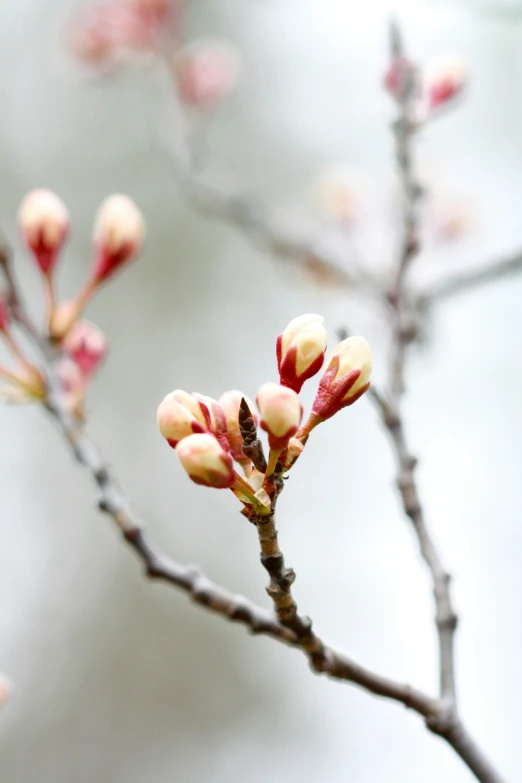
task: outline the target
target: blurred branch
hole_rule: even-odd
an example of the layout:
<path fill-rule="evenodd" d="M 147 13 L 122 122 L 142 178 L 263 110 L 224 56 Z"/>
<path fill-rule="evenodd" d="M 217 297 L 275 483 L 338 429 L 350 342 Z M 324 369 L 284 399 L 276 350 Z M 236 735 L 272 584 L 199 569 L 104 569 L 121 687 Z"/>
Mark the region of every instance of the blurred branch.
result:
<path fill-rule="evenodd" d="M 401 32 L 393 21 L 390 28 L 390 47 L 391 61 L 407 64 L 402 69 L 403 81 L 396 93 L 398 116 L 393 126 L 396 162 L 403 193 L 402 236 L 398 255 L 396 277 L 388 296 L 388 301 L 392 308 L 392 359 L 389 370 L 388 395 L 373 389 L 370 396 L 380 413 L 384 424 L 390 436 L 399 471 L 397 481 L 404 510 L 412 523 L 423 559 L 431 573 L 436 610 L 436 621 L 439 649 L 440 704 L 444 705 L 443 712 L 444 736 L 481 783 L 501 783 L 502 779 L 464 729 L 457 712 L 454 648 L 454 637 L 458 620 L 453 604 L 450 589 L 450 577 L 439 554 L 426 521 L 415 478 L 416 459 L 411 452 L 405 434 L 402 407 L 405 385 L 405 373 L 408 351 L 416 336 L 416 325 L 412 324 L 405 289 L 405 277 L 420 248 L 417 204 L 422 191 L 415 177 L 412 148 L 416 127 L 412 116 L 417 95 L 418 70 L 406 59 Z M 432 730 L 437 731 L 428 719 L 427 724 Z"/>
<path fill-rule="evenodd" d="M 511 256 L 453 275 L 442 280 L 418 295 L 417 302 L 420 307 L 424 308 L 440 301 L 469 291 L 489 283 L 518 274 L 522 269 L 522 251 Z"/>

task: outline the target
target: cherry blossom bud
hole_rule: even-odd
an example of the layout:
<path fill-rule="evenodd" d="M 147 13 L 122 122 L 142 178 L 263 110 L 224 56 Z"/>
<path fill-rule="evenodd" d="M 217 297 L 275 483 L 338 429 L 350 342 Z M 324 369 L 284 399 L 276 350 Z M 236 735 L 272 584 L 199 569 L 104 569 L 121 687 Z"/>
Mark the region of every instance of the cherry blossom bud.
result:
<path fill-rule="evenodd" d="M 93 236 L 96 250 L 96 257 L 93 272 L 93 282 L 99 283 L 105 280 L 124 264 L 129 261 L 140 252 L 145 236 L 145 225 L 143 216 L 133 201 L 125 195 L 117 194 L 109 197 L 103 202 L 98 211 L 95 221 Z"/>
<path fill-rule="evenodd" d="M 327 341 L 327 332 L 323 325 L 323 317 L 313 314 L 306 314 L 293 319 L 282 333 L 277 337 L 277 359 L 281 385 L 288 387 L 299 393 L 305 381 L 317 373 L 323 364 Z"/>
<path fill-rule="evenodd" d="M 204 416 L 207 423 L 207 427 L 215 436 L 224 450 L 229 451 L 230 447 L 227 430 L 227 422 L 225 414 L 220 404 L 211 397 L 194 392 L 191 396 L 196 399 Z"/>
<path fill-rule="evenodd" d="M 31 192 L 24 198 L 19 208 L 18 221 L 24 240 L 33 254 L 43 274 L 49 276 L 52 272 L 69 230 L 69 214 L 64 204 L 53 192 L 43 189 L 39 189 Z"/>
<path fill-rule="evenodd" d="M 80 316 L 82 308 L 80 303 L 76 300 L 63 302 L 63 303 L 55 307 L 51 313 L 49 325 L 49 334 L 52 339 L 56 341 L 62 340 L 74 325 Z"/>
<path fill-rule="evenodd" d="M 384 76 L 384 86 L 391 96 L 398 100 L 402 99 L 405 95 L 408 88 L 410 80 L 414 79 L 416 69 L 414 63 L 404 56 L 399 56 L 394 58 Z"/>
<path fill-rule="evenodd" d="M 268 434 L 270 447 L 277 450 L 283 449 L 287 444 L 290 438 L 297 432 L 302 416 L 303 410 L 295 391 L 287 387 L 272 383 L 265 383 L 258 392 L 257 403 L 261 416 L 261 426 Z"/>
<path fill-rule="evenodd" d="M 108 340 L 101 330 L 93 324 L 87 321 L 78 321 L 70 330 L 64 339 L 63 346 L 65 353 L 69 355 L 78 366 L 85 377 L 92 377 L 97 371 L 107 354 L 108 350 Z"/>
<path fill-rule="evenodd" d="M 174 62 L 174 74 L 181 100 L 187 105 L 193 107 L 207 109 L 212 107 L 233 90 L 237 83 L 239 67 L 239 59 L 235 50 L 227 42 L 201 40 L 193 43 L 179 51 Z"/>
<path fill-rule="evenodd" d="M 181 440 L 176 447 L 176 451 L 182 466 L 189 476 L 195 483 L 220 489 L 232 487 L 236 480 L 236 474 L 233 468 L 233 463 L 231 455 L 221 447 L 216 438 L 209 433 L 189 435 Z"/>
<path fill-rule="evenodd" d="M 0 673 L 0 707 L 2 707 L 11 696 L 13 692 L 14 688 L 12 681 L 5 675 Z"/>
<path fill-rule="evenodd" d="M 467 69 L 463 61 L 455 55 L 449 54 L 438 58 L 428 65 L 425 76 L 425 86 L 429 108 L 433 110 L 437 109 L 461 93 L 467 82 L 468 76 Z"/>
<path fill-rule="evenodd" d="M 170 445 L 175 448 L 182 439 L 195 433 L 206 433 L 206 422 L 196 401 L 187 393 L 180 390 L 176 390 L 167 395 L 158 407 L 157 420 L 160 432 Z M 191 398 L 188 404 L 186 398 Z"/>
<path fill-rule="evenodd" d="M 250 460 L 245 456 L 242 450 L 243 444 L 243 438 L 240 431 L 239 422 L 239 412 L 241 400 L 244 398 L 251 412 L 253 412 L 254 407 L 249 398 L 240 391 L 236 390 L 231 390 L 224 393 L 219 399 L 219 403 L 224 413 L 226 420 L 226 426 L 231 453 L 234 459 L 242 464 L 249 464 Z M 251 414 L 257 424 L 257 417 L 255 413 Z"/>
<path fill-rule="evenodd" d="M 323 421 L 329 418 L 341 409 L 355 402 L 368 388 L 373 365 L 372 353 L 369 345 L 363 337 L 352 336 L 338 344 L 333 353 L 321 379 L 316 397 L 312 409 L 312 415 Z"/>
<path fill-rule="evenodd" d="M 8 308 L 5 300 L 0 294 L 0 332 L 5 332 L 9 327 L 10 321 L 10 317 Z"/>

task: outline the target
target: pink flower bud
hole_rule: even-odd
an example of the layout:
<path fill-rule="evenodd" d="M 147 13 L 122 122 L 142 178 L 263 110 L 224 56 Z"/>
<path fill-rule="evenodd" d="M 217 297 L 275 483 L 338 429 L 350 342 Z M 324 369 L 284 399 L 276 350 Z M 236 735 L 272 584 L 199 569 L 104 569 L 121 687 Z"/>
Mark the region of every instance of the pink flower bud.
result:
<path fill-rule="evenodd" d="M 226 426 L 230 448 L 233 458 L 241 463 L 250 461 L 245 456 L 242 451 L 243 441 L 239 425 L 239 411 L 241 400 L 245 399 L 254 419 L 257 424 L 257 417 L 255 413 L 253 404 L 248 397 L 238 390 L 231 390 L 224 393 L 219 399 L 219 403 L 224 413 L 226 421 Z"/>
<path fill-rule="evenodd" d="M 180 98 L 186 105 L 204 109 L 212 107 L 233 90 L 237 82 L 239 67 L 238 55 L 230 45 L 224 42 L 202 40 L 191 44 L 178 52 L 174 62 L 174 73 Z"/>
<path fill-rule="evenodd" d="M 14 688 L 12 681 L 5 675 L 0 673 L 0 707 L 4 705 L 12 695 Z"/>
<path fill-rule="evenodd" d="M 182 466 L 189 476 L 195 483 L 220 489 L 232 487 L 236 480 L 236 476 L 231 455 L 221 447 L 216 438 L 209 433 L 190 435 L 182 439 L 175 448 Z"/>
<path fill-rule="evenodd" d="M 97 371 L 107 354 L 108 350 L 108 340 L 101 330 L 93 324 L 87 321 L 80 321 L 74 324 L 64 339 L 63 346 L 65 353 L 69 355 L 78 366 L 85 377 L 92 377 Z"/>
<path fill-rule="evenodd" d="M 195 399 L 182 390 L 176 390 L 167 395 L 158 407 L 157 420 L 160 432 L 170 445 L 175 448 L 182 439 L 195 433 L 204 433 L 207 429 L 205 420 Z"/>
<path fill-rule="evenodd" d="M 312 414 L 324 421 L 332 416 L 341 409 L 355 402 L 368 388 L 373 365 L 372 353 L 369 345 L 363 337 L 353 336 L 344 340 L 335 348 L 321 379 L 316 397 L 312 409 Z"/>
<path fill-rule="evenodd" d="M 297 394 L 300 390 L 305 381 L 317 373 L 323 364 L 327 341 L 327 333 L 323 325 L 323 317 L 313 314 L 306 314 L 293 319 L 282 333 L 277 337 L 277 359 L 281 385 L 293 389 Z"/>
<path fill-rule="evenodd" d="M 409 85 L 409 80 L 413 79 L 415 75 L 415 66 L 412 61 L 405 57 L 396 57 L 391 63 L 384 77 L 384 87 L 397 101 L 403 98 Z"/>
<path fill-rule="evenodd" d="M 93 279 L 96 284 L 105 280 L 124 264 L 129 261 L 140 252 L 145 236 L 145 223 L 141 213 L 133 201 L 125 195 L 116 194 L 109 197 L 103 202 L 98 211 L 95 221 L 93 236 L 96 252 L 96 256 L 93 273 Z"/>
<path fill-rule="evenodd" d="M 257 403 L 261 416 L 261 426 L 268 434 L 270 447 L 276 449 L 283 449 L 287 444 L 290 438 L 296 433 L 301 421 L 303 410 L 295 391 L 287 387 L 272 383 L 266 383 L 260 389 L 257 396 Z"/>
<path fill-rule="evenodd" d="M 43 274 L 49 276 L 52 272 L 69 230 L 69 214 L 63 202 L 52 192 L 48 190 L 41 189 L 30 192 L 23 200 L 18 210 L 18 221 L 24 240 L 33 254 Z"/>
<path fill-rule="evenodd" d="M 428 103 L 431 110 L 437 109 L 461 93 L 467 82 L 468 76 L 466 67 L 463 61 L 454 55 L 449 54 L 440 57 L 435 60 L 427 67 L 425 77 L 425 87 Z"/>
<path fill-rule="evenodd" d="M 230 446 L 227 431 L 227 423 L 225 414 L 221 406 L 217 401 L 210 397 L 194 392 L 191 396 L 196 399 L 207 422 L 207 427 L 215 436 L 220 444 L 226 451 L 230 451 Z"/>
<path fill-rule="evenodd" d="M 0 332 L 5 332 L 9 328 L 10 320 L 10 316 L 6 301 L 0 294 Z"/>

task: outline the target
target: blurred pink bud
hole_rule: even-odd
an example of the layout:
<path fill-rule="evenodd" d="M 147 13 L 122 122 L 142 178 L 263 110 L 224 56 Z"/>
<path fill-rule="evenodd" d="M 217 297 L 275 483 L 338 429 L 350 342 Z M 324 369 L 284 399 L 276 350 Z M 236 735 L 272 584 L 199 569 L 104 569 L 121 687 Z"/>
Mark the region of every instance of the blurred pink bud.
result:
<path fill-rule="evenodd" d="M 409 86 L 409 82 L 415 77 L 416 68 L 413 62 L 404 57 L 396 57 L 391 63 L 384 77 L 384 87 L 397 101 L 404 97 Z"/>
<path fill-rule="evenodd" d="M 272 383 L 266 383 L 260 389 L 257 396 L 257 403 L 261 416 L 261 426 L 268 434 L 269 443 L 270 447 L 278 450 L 282 449 L 287 445 L 290 438 L 297 432 L 302 416 L 303 410 L 295 391 L 287 387 Z"/>
<path fill-rule="evenodd" d="M 18 222 L 23 238 L 34 256 L 43 274 L 49 276 L 52 272 L 69 230 L 69 214 L 64 204 L 53 192 L 43 189 L 31 191 L 21 202 L 18 213 Z"/>
<path fill-rule="evenodd" d="M 12 681 L 5 675 L 0 672 L 0 708 L 4 705 L 12 695 L 14 688 Z"/>
<path fill-rule="evenodd" d="M 69 355 L 78 366 L 85 377 L 92 377 L 96 372 L 108 353 L 108 340 L 102 331 L 95 325 L 87 321 L 80 321 L 74 324 L 64 339 L 63 346 L 65 353 Z"/>
<path fill-rule="evenodd" d="M 52 339 L 56 341 L 62 340 L 77 321 L 81 313 L 81 304 L 76 300 L 64 302 L 52 310 L 49 326 L 49 334 Z"/>
<path fill-rule="evenodd" d="M 189 394 L 181 390 L 175 390 L 166 396 L 159 406 L 157 413 L 157 422 L 162 435 L 173 448 L 184 438 L 192 434 L 205 432 L 207 428 L 205 420 L 197 403 Z M 189 403 L 186 398 L 190 398 Z"/>
<path fill-rule="evenodd" d="M 468 81 L 468 74 L 467 69 L 463 61 L 455 55 L 450 54 L 441 56 L 427 66 L 425 76 L 425 88 L 430 109 L 435 110 L 461 93 Z"/>
<path fill-rule="evenodd" d="M 362 216 L 364 203 L 368 201 L 368 181 L 364 174 L 343 164 L 328 167 L 322 172 L 317 182 L 316 189 L 319 206 L 326 215 L 335 221 L 347 227 Z"/>
<path fill-rule="evenodd" d="M 243 438 L 240 431 L 239 422 L 239 411 L 241 400 L 244 398 L 252 414 L 253 418 L 257 425 L 257 416 L 254 411 L 254 406 L 250 399 L 240 391 L 236 390 L 231 390 L 226 392 L 220 397 L 219 402 L 225 416 L 229 444 L 232 455 L 235 460 L 242 463 L 249 463 L 250 461 L 243 453 L 242 449 L 243 445 Z"/>
<path fill-rule="evenodd" d="M 93 272 L 93 282 L 99 283 L 105 280 L 124 264 L 136 256 L 141 250 L 146 232 L 144 219 L 140 211 L 132 200 L 125 195 L 117 194 L 109 197 L 103 202 L 96 215 L 93 236 L 96 252 L 96 257 Z"/>
<path fill-rule="evenodd" d="M 10 320 L 10 316 L 8 307 L 4 298 L 0 293 L 0 332 L 5 332 L 9 328 Z"/>
<path fill-rule="evenodd" d="M 278 367 L 281 385 L 288 387 L 299 393 L 305 381 L 315 375 L 320 369 L 323 363 L 327 342 L 327 332 L 323 325 L 324 318 L 314 314 L 306 314 L 293 319 L 278 337 L 276 347 Z"/>
<path fill-rule="evenodd" d="M 201 40 L 193 43 L 180 50 L 177 54 L 174 61 L 174 74 L 180 98 L 186 105 L 199 108 L 210 108 L 234 90 L 237 83 L 239 71 L 239 58 L 235 49 L 227 42 Z"/>
<path fill-rule="evenodd" d="M 223 449 L 214 436 L 208 433 L 190 435 L 182 439 L 175 448 L 182 466 L 189 476 L 195 483 L 220 489 L 232 487 L 235 482 L 236 478 L 231 455 Z"/>
<path fill-rule="evenodd" d="M 176 29 L 181 10 L 181 3 L 177 0 L 108 0 L 93 6 L 77 20 L 71 33 L 71 45 L 76 56 L 90 65 L 101 65 L 124 61 L 137 52 L 158 50 L 160 46 L 162 34 Z"/>
<path fill-rule="evenodd" d="M 339 343 L 334 350 L 320 382 L 317 394 L 312 407 L 312 414 L 316 416 L 323 421 L 331 417 L 341 409 L 355 402 L 368 388 L 373 365 L 372 353 L 369 345 L 363 337 L 352 336 Z"/>

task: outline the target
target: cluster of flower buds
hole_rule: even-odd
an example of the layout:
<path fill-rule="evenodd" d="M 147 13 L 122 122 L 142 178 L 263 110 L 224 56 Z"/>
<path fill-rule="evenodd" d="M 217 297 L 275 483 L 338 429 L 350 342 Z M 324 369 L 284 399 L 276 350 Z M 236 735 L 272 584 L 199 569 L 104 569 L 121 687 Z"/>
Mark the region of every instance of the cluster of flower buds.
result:
<path fill-rule="evenodd" d="M 468 73 L 465 63 L 459 58 L 452 54 L 439 56 L 427 64 L 425 68 L 421 68 L 411 61 L 404 57 L 397 57 L 393 60 L 384 77 L 384 85 L 386 89 L 395 100 L 401 102 L 409 91 L 415 103 L 412 120 L 419 123 L 428 120 L 440 110 L 445 108 L 461 95 L 468 82 Z"/>
<path fill-rule="evenodd" d="M 319 424 L 353 403 L 369 388 L 373 353 L 363 337 L 348 337 L 335 348 L 319 383 L 317 394 L 307 421 L 301 426 L 303 410 L 298 394 L 304 382 L 319 372 L 323 363 L 326 346 L 326 333 L 321 316 L 310 314 L 295 318 L 278 337 L 276 351 L 281 383 L 265 383 L 256 395 L 260 426 L 268 434 L 269 456 L 265 461 L 256 428 L 258 420 L 252 403 L 238 389 L 224 393 L 219 401 L 194 393 L 176 390 L 167 395 L 158 407 L 157 418 L 160 432 L 177 454 L 182 466 L 195 483 L 221 489 L 230 488 L 245 506 L 247 516 L 269 514 L 276 489 L 275 476 L 290 469 L 302 452 L 312 430 Z M 252 456 L 251 439 L 258 443 L 258 459 Z M 243 467 L 244 477 L 235 470 L 234 461 Z"/>
<path fill-rule="evenodd" d="M 145 234 L 144 220 L 136 205 L 126 196 L 117 194 L 109 197 L 101 205 L 96 216 L 93 233 L 93 261 L 88 279 L 75 298 L 61 303 L 57 302 L 55 281 L 57 264 L 69 232 L 69 214 L 63 202 L 51 191 L 39 189 L 29 193 L 21 203 L 18 214 L 18 223 L 22 237 L 42 276 L 47 303 L 48 332 L 46 336 L 62 356 L 57 368 L 65 401 L 71 409 L 80 413 L 88 384 L 98 370 L 108 351 L 107 339 L 95 325 L 80 319 L 86 306 L 99 287 L 140 252 Z M 19 361 L 21 369 L 13 372 L 0 368 L 0 374 L 12 384 L 22 388 L 30 397 L 44 397 L 45 385 L 41 374 L 28 363 L 11 332 L 8 308 L 0 296 L 0 331 Z"/>
<path fill-rule="evenodd" d="M 76 20 L 71 32 L 71 44 L 76 57 L 90 65 L 107 67 L 122 64 L 142 53 L 160 52 L 164 39 L 173 39 L 178 31 L 182 6 L 181 0 L 106 0 L 93 5 Z"/>

